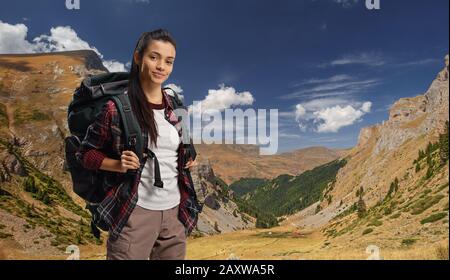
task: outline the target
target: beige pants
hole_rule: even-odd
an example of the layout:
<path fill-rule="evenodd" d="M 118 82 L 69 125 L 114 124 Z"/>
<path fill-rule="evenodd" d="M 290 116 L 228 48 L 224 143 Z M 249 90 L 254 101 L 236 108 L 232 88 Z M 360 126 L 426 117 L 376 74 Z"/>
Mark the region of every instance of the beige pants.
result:
<path fill-rule="evenodd" d="M 113 241 L 108 238 L 107 245 L 107 260 L 114 260 L 184 260 L 186 252 L 186 238 L 184 226 L 178 218 L 178 210 L 179 206 L 166 210 L 149 210 L 136 206 L 121 233 L 117 239 Z"/>

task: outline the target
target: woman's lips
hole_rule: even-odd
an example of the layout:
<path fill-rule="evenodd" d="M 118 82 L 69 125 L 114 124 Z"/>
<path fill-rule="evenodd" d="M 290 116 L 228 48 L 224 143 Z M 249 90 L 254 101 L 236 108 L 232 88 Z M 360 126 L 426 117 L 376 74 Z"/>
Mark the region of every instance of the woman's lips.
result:
<path fill-rule="evenodd" d="M 158 78 L 163 78 L 166 76 L 164 75 L 159 73 L 153 72 L 152 72 L 154 76 L 156 76 Z"/>

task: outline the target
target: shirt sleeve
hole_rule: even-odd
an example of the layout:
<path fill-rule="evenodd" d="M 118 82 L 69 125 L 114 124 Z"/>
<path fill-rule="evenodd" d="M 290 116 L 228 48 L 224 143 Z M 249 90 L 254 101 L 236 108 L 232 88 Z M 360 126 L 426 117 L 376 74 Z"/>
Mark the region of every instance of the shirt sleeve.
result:
<path fill-rule="evenodd" d="M 79 150 L 77 153 L 77 159 L 84 168 L 91 170 L 97 170 L 100 168 L 103 161 L 106 157 L 105 153 L 103 152 L 105 145 L 111 137 L 111 128 L 112 112 L 115 106 L 113 102 L 109 100 L 102 108 L 101 112 L 96 116 L 95 120 L 88 128 L 85 137 L 82 142 Z"/>

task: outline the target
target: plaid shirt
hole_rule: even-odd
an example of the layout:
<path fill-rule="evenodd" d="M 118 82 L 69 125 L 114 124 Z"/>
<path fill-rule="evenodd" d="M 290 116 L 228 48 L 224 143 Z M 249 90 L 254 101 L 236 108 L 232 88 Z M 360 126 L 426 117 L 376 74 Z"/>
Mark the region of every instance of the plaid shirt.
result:
<path fill-rule="evenodd" d="M 77 154 L 77 159 L 86 169 L 95 170 L 99 170 L 103 160 L 107 157 L 119 160 L 124 149 L 124 138 L 122 133 L 120 116 L 113 101 L 108 101 L 104 106 L 100 114 L 98 114 L 94 123 L 90 125 L 83 141 Z M 114 240 L 118 237 L 135 207 L 138 199 L 138 195 L 137 191 L 143 169 L 145 164 L 143 162 L 134 177 L 132 185 L 123 183 L 129 175 L 115 172 L 101 171 L 104 176 L 103 187 L 106 192 L 106 196 L 97 209 L 97 213 L 100 220 L 108 225 L 110 235 Z M 178 183 L 181 196 L 178 217 L 185 227 L 187 237 L 197 224 L 198 214 L 202 209 L 198 202 L 191 175 L 189 169 L 184 168 L 186 161 L 185 157 L 186 153 L 182 139 L 182 125 L 175 113 L 171 99 L 163 91 L 163 97 L 166 105 L 165 112 L 165 117 L 168 122 L 175 126 L 179 134 L 181 142 L 178 150 L 178 160 L 177 164 L 178 174 Z M 144 130 L 142 134 L 144 141 L 144 145 L 148 145 L 148 134 Z"/>

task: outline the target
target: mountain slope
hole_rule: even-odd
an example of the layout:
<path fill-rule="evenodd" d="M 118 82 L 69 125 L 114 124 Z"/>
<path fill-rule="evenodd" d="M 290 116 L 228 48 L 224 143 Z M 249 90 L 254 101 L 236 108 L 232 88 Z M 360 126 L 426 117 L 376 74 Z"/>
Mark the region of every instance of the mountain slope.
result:
<path fill-rule="evenodd" d="M 66 247 L 72 244 L 83 246 L 100 244 L 102 240 L 96 240 L 90 233 L 90 214 L 83 209 L 83 202 L 71 192 L 70 175 L 63 171 L 63 139 L 69 133 L 66 122 L 67 108 L 75 88 L 85 76 L 106 71 L 96 53 L 91 51 L 77 51 L 58 53 L 23 55 L 0 55 L 0 218 L 0 257 L 9 258 L 27 258 L 31 255 L 38 257 L 46 255 L 50 258 L 64 258 Z"/>
<path fill-rule="evenodd" d="M 447 137 L 446 124 L 449 118 L 448 55 L 445 67 L 438 75 L 424 95 L 401 99 L 392 106 L 388 120 L 379 125 L 363 129 L 360 134 L 358 145 L 348 153 L 348 164 L 338 172 L 333 189 L 325 190 L 331 198 L 331 203 L 323 200 L 300 212 L 289 217 L 284 224 L 295 224 L 300 227 L 314 229 L 321 228 L 328 238 L 327 243 L 344 248 L 346 243 L 352 246 L 362 246 L 371 242 L 380 246 L 402 248 L 406 246 L 430 244 L 448 239 L 448 184 L 449 178 L 448 167 L 448 159 L 443 161 L 440 154 L 445 153 L 443 146 L 438 144 L 440 139 Z"/>
<path fill-rule="evenodd" d="M 194 168 L 191 173 L 199 202 L 203 204 L 203 210 L 200 214 L 197 226 L 193 235 L 199 236 L 223 233 L 255 227 L 255 221 L 254 217 L 240 211 L 234 199 L 234 194 L 222 180 L 216 176 L 212 167 L 207 161 L 201 161 L 199 165 Z"/>
<path fill-rule="evenodd" d="M 317 167 L 312 170 L 306 171 L 298 176 L 282 175 L 258 187 L 252 192 L 248 193 L 244 196 L 247 202 L 276 216 L 292 214 L 309 206 L 323 197 L 323 191 L 334 182 L 337 172 L 346 164 L 346 160 L 337 160 Z"/>
<path fill-rule="evenodd" d="M 237 181 L 233 182 L 229 187 L 234 191 L 236 196 L 241 197 L 247 194 L 248 193 L 255 191 L 255 189 L 263 185 L 267 184 L 269 180 L 265 179 L 255 178 L 242 178 Z"/>

